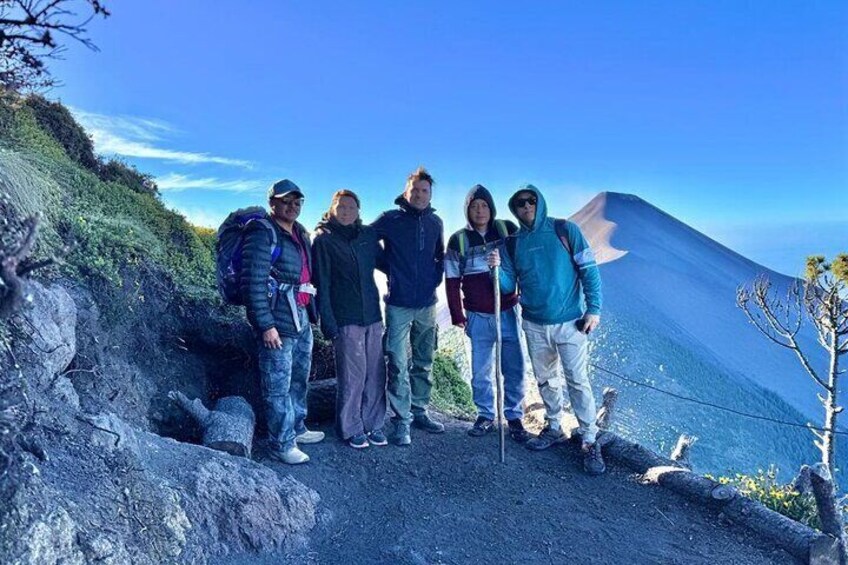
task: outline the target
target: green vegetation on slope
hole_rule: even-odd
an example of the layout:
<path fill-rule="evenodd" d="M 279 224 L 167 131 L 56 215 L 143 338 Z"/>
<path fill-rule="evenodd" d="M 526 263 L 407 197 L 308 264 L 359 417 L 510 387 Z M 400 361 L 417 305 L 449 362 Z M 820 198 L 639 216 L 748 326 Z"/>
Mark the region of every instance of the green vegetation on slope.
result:
<path fill-rule="evenodd" d="M 42 213 L 41 231 L 35 254 L 36 259 L 57 255 L 64 259 L 64 264 L 51 274 L 84 281 L 108 317 L 124 317 L 147 299 L 146 291 L 162 291 L 159 296 L 192 303 L 199 307 L 218 305 L 214 274 L 214 232 L 193 227 L 179 214 L 166 208 L 159 199 L 150 177 L 118 161 L 102 162 L 94 156 L 91 141 L 65 108 L 37 97 L 22 98 L 4 92 L 0 97 L 0 190 L 9 193 L 15 206 L 10 222 L 15 222 L 36 213 Z"/>

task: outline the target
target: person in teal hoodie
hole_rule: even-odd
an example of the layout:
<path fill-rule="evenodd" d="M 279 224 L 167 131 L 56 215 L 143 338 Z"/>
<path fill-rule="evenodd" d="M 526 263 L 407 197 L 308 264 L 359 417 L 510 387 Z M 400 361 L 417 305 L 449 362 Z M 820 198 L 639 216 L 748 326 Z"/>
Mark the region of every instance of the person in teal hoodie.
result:
<path fill-rule="evenodd" d="M 562 219 L 548 218 L 545 199 L 534 185 L 524 185 L 509 199 L 509 207 L 520 223 L 519 231 L 508 239 L 502 256 L 496 249 L 486 258 L 490 267 L 501 265 L 500 284 L 503 294 L 519 291 L 523 318 L 522 324 L 533 369 L 546 410 L 546 424 L 539 436 L 527 442 L 527 448 L 534 450 L 542 450 L 567 439 L 561 427 L 565 384 L 579 427 L 584 457 L 584 469 L 591 474 L 600 474 L 606 471 L 600 447 L 596 441 L 598 430 L 596 423 L 597 410 L 588 374 L 588 335 L 599 325 L 602 299 L 600 274 L 591 248 L 577 225 Z M 558 375 L 557 364 L 562 366 L 565 379 Z"/>

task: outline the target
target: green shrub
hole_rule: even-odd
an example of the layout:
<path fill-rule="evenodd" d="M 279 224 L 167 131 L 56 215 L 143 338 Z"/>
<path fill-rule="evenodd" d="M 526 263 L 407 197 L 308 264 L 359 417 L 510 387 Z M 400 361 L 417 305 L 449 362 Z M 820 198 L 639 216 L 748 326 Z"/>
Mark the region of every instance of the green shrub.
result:
<path fill-rule="evenodd" d="M 158 189 L 151 175 L 139 172 L 136 167 L 117 159 L 112 159 L 107 162 L 102 164 L 99 169 L 99 176 L 103 181 L 110 182 L 116 182 L 137 192 L 144 194 L 154 194 L 158 193 Z"/>
<path fill-rule="evenodd" d="M 817 529 L 821 527 L 815 500 L 812 494 L 800 494 L 794 490 L 790 484 L 782 484 L 777 481 L 778 470 L 775 466 L 771 466 L 765 472 L 761 469 L 754 475 L 749 475 L 738 473 L 732 477 L 714 477 L 707 474 L 707 477 L 725 485 L 730 485 L 738 489 L 740 493 L 761 503 L 768 508 L 801 523 Z"/>
<path fill-rule="evenodd" d="M 99 162 L 94 153 L 93 142 L 82 127 L 75 121 L 69 110 L 59 103 L 49 101 L 39 95 L 30 95 L 25 100 L 25 105 L 31 109 L 38 124 L 42 129 L 53 137 L 63 148 L 68 157 L 75 162 L 90 170 L 97 170 Z"/>
<path fill-rule="evenodd" d="M 474 417 L 476 411 L 472 398 L 471 390 L 468 384 L 463 380 L 456 362 L 449 352 L 438 350 L 435 355 L 432 372 L 433 386 L 431 397 L 431 401 L 436 408 L 445 413 L 459 418 L 470 419 Z"/>
<path fill-rule="evenodd" d="M 104 312 L 117 312 L 124 318 L 132 313 L 133 305 L 157 297 L 160 301 L 190 304 L 208 313 L 221 305 L 215 290 L 214 232 L 195 229 L 181 214 L 166 208 L 158 198 L 148 176 L 118 161 L 113 161 L 90 170 L 74 159 L 86 154 L 84 132 L 61 106 L 33 98 L 24 103 L 18 98 L 0 95 L 0 127 L 9 128 L 0 148 L 0 190 L 11 195 L 22 217 L 40 211 L 43 215 L 35 256 L 41 258 L 59 252 L 64 245 L 71 245 L 60 271 L 65 275 L 85 282 Z M 36 119 L 36 107 L 42 119 Z M 49 135 L 43 128 L 53 128 Z M 49 273 L 40 271 L 42 277 Z"/>

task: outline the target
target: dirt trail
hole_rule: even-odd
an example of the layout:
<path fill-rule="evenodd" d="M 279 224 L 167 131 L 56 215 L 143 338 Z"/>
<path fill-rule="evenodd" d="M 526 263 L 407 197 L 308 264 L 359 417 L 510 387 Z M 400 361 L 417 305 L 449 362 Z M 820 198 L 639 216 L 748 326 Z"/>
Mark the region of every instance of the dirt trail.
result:
<path fill-rule="evenodd" d="M 392 446 L 354 450 L 334 438 L 330 427 L 323 427 L 330 437 L 322 444 L 304 447 L 313 460 L 297 468 L 265 461 L 281 473 L 290 475 L 319 492 L 324 516 L 310 537 L 310 545 L 293 562 L 320 563 L 407 563 L 411 564 L 458 563 L 639 563 L 686 564 L 795 563 L 792 557 L 757 538 L 722 523 L 718 514 L 692 504 L 661 487 L 639 485 L 630 471 L 609 463 L 606 476 L 585 476 L 577 447 L 568 443 L 537 454 L 507 440 L 506 464 L 497 464 L 497 437 L 471 438 L 466 435 L 469 423 L 444 419 L 447 423 L 447 433 L 433 436 L 413 429 L 413 445 L 403 448 Z"/>

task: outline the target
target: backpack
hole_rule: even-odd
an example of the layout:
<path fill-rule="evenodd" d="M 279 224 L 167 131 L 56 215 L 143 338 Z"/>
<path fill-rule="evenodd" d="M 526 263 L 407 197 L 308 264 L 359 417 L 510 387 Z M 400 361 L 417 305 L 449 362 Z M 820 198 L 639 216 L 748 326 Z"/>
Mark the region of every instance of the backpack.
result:
<path fill-rule="evenodd" d="M 554 222 L 555 232 L 564 248 L 568 254 L 575 268 L 578 269 L 577 263 L 574 258 L 573 251 L 570 243 L 568 240 L 568 235 L 567 228 L 568 220 L 562 219 L 555 219 Z M 515 263 L 515 256 L 516 238 L 512 236 L 506 239 L 506 250 L 511 260 Z"/>
<path fill-rule="evenodd" d="M 466 262 L 467 250 L 469 246 L 468 234 L 464 228 L 458 232 L 458 248 L 460 259 L 460 272 L 464 272 Z M 502 239 L 507 240 L 509 236 L 507 225 L 503 220 L 495 219 L 494 224 L 498 232 Z"/>
<path fill-rule="evenodd" d="M 272 232 L 272 242 L 270 251 L 272 266 L 281 253 L 281 249 L 278 244 L 276 231 L 273 227 L 266 211 L 261 207 L 256 206 L 233 211 L 225 220 L 218 229 L 216 247 L 216 271 L 218 291 L 225 303 L 236 305 L 243 305 L 240 289 L 240 283 L 245 229 L 250 222 L 257 221 L 263 224 Z"/>

